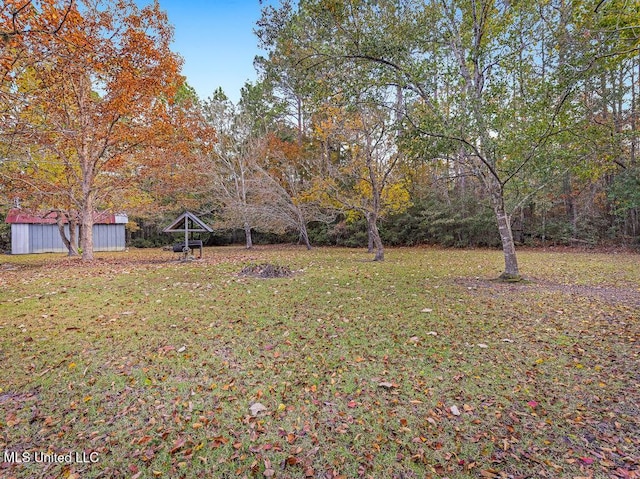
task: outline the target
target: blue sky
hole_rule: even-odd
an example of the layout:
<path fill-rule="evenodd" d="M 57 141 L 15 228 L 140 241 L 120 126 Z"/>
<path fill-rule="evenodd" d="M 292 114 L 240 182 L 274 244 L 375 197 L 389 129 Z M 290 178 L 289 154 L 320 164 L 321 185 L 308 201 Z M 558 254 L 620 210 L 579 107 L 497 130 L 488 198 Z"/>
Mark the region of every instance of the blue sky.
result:
<path fill-rule="evenodd" d="M 258 54 L 257 39 L 253 32 L 256 21 L 260 18 L 261 6 L 259 0 L 159 0 L 161 8 L 168 13 L 169 21 L 175 28 L 173 49 L 183 57 L 184 63 L 182 72 L 187 78 L 188 83 L 195 88 L 200 98 L 205 99 L 212 95 L 217 87 L 222 87 L 227 96 L 236 103 L 239 99 L 240 91 L 246 80 L 254 81 L 256 77 L 252 59 Z"/>

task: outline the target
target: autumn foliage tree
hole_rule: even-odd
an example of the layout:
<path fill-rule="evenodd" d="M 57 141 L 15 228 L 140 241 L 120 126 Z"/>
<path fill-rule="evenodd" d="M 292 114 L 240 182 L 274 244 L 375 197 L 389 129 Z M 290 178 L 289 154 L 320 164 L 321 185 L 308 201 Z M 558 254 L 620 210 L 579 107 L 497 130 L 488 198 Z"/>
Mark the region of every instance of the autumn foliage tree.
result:
<path fill-rule="evenodd" d="M 384 261 L 384 248 L 378 227 L 379 221 L 387 215 L 404 211 L 410 204 L 409 192 L 406 187 L 406 179 L 400 175 L 398 166 L 402 163 L 402 154 L 396 143 L 396 133 L 390 113 L 373 105 L 360 105 L 360 108 L 348 110 L 330 107 L 324 113 L 317 116 L 314 125 L 315 138 L 323 146 L 320 150 L 321 162 L 314 183 L 313 193 L 323 200 L 326 206 L 336 208 L 344 212 L 348 218 L 364 217 L 367 222 L 369 245 L 369 252 L 375 252 L 374 261 Z"/>
<path fill-rule="evenodd" d="M 4 99 L 2 124 L 3 144 L 13 146 L 6 149 L 2 178 L 18 185 L 25 199 L 32 194 L 39 206 L 55 209 L 72 209 L 78 212 L 83 260 L 93 260 L 93 223 L 95 209 L 120 209 L 144 199 L 139 186 L 153 169 L 184 171 L 196 156 L 198 147 L 205 147 L 213 137 L 201 134 L 204 128 L 188 97 L 178 96 L 184 80 L 179 73 L 181 61 L 170 49 L 172 30 L 157 2 L 141 9 L 131 0 L 108 0 L 97 2 L 83 0 L 71 3 L 47 2 L 39 9 L 30 3 L 28 19 L 34 22 L 44 22 L 43 18 L 64 19 L 55 35 L 41 36 L 21 35 L 11 40 L 11 48 L 21 52 L 12 63 L 5 63 L 3 91 L 11 93 Z M 2 31 L 7 31 L 17 16 L 4 15 Z M 14 29 L 23 30 L 29 27 L 19 25 Z M 196 134 L 205 139 L 194 142 Z"/>

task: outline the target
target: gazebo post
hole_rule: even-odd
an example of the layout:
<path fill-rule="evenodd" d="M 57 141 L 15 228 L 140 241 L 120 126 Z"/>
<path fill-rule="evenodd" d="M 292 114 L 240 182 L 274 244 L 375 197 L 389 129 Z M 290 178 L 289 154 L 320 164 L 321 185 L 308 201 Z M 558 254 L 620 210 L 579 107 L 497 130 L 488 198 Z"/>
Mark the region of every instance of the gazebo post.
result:
<path fill-rule="evenodd" d="M 185 217 L 185 229 L 184 258 L 185 262 L 188 258 L 190 250 L 189 245 L 189 232 L 188 221 L 188 217 Z"/>

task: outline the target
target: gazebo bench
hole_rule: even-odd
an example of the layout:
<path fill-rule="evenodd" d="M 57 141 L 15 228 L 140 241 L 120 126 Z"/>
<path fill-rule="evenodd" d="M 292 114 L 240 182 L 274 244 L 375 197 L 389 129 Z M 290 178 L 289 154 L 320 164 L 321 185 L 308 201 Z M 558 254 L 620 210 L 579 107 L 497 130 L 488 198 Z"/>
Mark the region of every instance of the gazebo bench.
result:
<path fill-rule="evenodd" d="M 200 240 L 189 240 L 188 247 L 191 249 L 199 248 L 200 253 L 199 258 L 202 258 L 203 248 L 203 242 Z M 182 243 L 177 243 L 173 245 L 173 252 L 180 253 L 184 252 L 185 242 L 180 242 Z"/>

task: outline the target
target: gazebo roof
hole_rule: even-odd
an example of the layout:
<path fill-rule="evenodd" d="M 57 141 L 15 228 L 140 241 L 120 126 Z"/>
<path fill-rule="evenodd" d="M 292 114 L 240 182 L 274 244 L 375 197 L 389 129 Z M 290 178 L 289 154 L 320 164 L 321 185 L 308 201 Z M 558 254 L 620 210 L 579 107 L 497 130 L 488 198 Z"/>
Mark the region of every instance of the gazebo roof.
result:
<path fill-rule="evenodd" d="M 185 232 L 186 228 L 190 232 L 213 232 L 213 229 L 201 220 L 194 214 L 188 211 L 186 211 L 181 215 L 172 223 L 162 231 L 167 233 L 180 232 Z M 187 223 L 191 219 L 191 226 Z"/>

